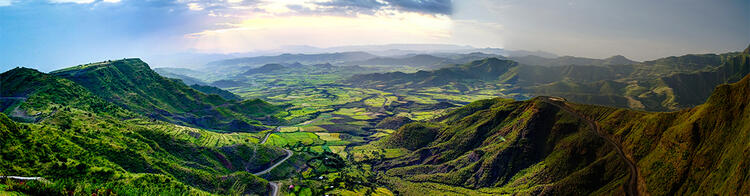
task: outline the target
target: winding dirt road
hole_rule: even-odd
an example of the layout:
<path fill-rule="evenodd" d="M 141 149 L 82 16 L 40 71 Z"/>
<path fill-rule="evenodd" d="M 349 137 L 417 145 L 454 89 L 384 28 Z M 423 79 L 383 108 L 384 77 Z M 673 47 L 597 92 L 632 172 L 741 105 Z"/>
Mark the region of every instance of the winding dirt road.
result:
<path fill-rule="evenodd" d="M 279 188 L 278 183 L 274 182 L 269 182 L 269 184 L 272 188 L 272 190 L 269 194 L 269 196 L 277 196 L 279 192 Z"/>
<path fill-rule="evenodd" d="M 265 170 L 255 173 L 254 174 L 254 175 L 259 176 L 266 174 L 278 166 L 283 163 L 293 155 L 293 153 L 291 150 L 285 149 L 284 149 L 287 154 L 285 158 L 278 162 L 273 165 Z"/>
<path fill-rule="evenodd" d="M 272 166 L 265 170 L 257 173 L 254 173 L 254 175 L 259 176 L 263 175 L 269 172 L 279 165 L 283 163 L 293 155 L 293 152 L 289 150 L 285 149 L 283 149 L 287 152 L 287 156 L 282 160 L 278 162 Z M 279 193 L 279 186 L 277 182 L 275 182 L 269 181 L 269 185 L 271 186 L 271 192 L 269 192 L 269 195 L 272 196 L 277 196 Z"/>
<path fill-rule="evenodd" d="M 597 136 L 603 139 L 616 148 L 618 156 L 623 159 L 629 168 L 630 177 L 626 186 L 626 194 L 632 196 L 636 196 L 640 195 L 639 188 L 639 174 L 636 166 L 634 161 L 626 157 L 621 145 L 615 142 L 611 139 L 602 134 L 601 128 L 599 126 L 595 121 L 582 115 L 577 111 L 569 106 L 567 104 L 564 99 L 555 97 L 538 97 L 544 102 L 553 105 L 561 109 L 578 118 L 587 122 Z"/>
<path fill-rule="evenodd" d="M 14 176 L 0 176 L 0 179 L 11 179 L 23 181 L 38 181 L 46 183 L 50 182 L 41 177 L 32 177 Z"/>
<path fill-rule="evenodd" d="M 293 155 L 292 151 L 287 149 L 283 149 L 287 154 L 287 156 L 283 159 L 265 170 L 264 170 L 260 172 L 254 173 L 254 175 L 259 176 L 264 175 L 283 163 Z M 277 196 L 279 193 L 279 186 L 277 182 L 273 182 L 269 181 L 269 185 L 271 186 L 272 190 L 269 194 L 271 196 Z M 269 131 L 264 137 L 263 140 L 261 140 L 260 144 L 265 144 L 270 136 L 272 134 L 281 130 L 281 126 L 277 126 L 273 131 Z"/>
<path fill-rule="evenodd" d="M 262 144 L 266 143 L 266 142 L 270 135 L 276 132 L 279 132 L 281 130 L 281 126 L 277 126 L 273 131 L 269 131 L 264 137 L 261 141 L 260 144 Z"/>

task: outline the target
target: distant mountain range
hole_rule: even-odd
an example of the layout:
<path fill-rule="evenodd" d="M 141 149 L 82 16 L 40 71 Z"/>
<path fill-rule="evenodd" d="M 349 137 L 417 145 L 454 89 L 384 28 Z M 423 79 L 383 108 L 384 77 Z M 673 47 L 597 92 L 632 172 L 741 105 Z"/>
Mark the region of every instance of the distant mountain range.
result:
<path fill-rule="evenodd" d="M 433 55 L 427 54 L 411 54 L 399 56 L 385 57 L 376 56 L 368 53 L 360 52 L 347 52 L 343 53 L 302 54 L 284 54 L 277 56 L 266 56 L 242 58 L 223 60 L 210 63 L 206 66 L 220 70 L 225 69 L 236 70 L 242 67 L 267 67 L 265 69 L 271 68 L 266 66 L 272 65 L 293 64 L 331 64 L 339 66 L 353 66 L 357 65 L 368 66 L 402 66 L 421 67 L 427 69 L 431 69 L 443 67 L 456 64 L 460 64 L 475 60 L 479 60 L 490 57 L 495 57 L 504 58 L 500 55 L 481 53 L 478 52 L 465 54 L 459 53 L 442 53 Z"/>
<path fill-rule="evenodd" d="M 474 61 L 467 64 L 430 71 L 419 71 L 415 73 L 392 72 L 388 73 L 377 73 L 362 75 L 356 75 L 346 81 L 355 86 L 388 89 L 413 88 L 432 87 L 446 85 L 450 83 L 472 80 L 481 80 L 494 81 L 513 67 L 517 66 L 516 62 L 494 58 L 486 58 L 488 59 Z"/>
<path fill-rule="evenodd" d="M 520 56 L 510 57 L 509 59 L 516 61 L 522 64 L 530 65 L 551 66 L 578 65 L 628 65 L 638 63 L 635 61 L 630 60 L 623 56 L 618 55 L 603 59 L 596 59 L 579 57 L 567 56 L 560 57 L 554 58 L 548 58 L 537 56 L 531 55 L 526 56 Z"/>
<path fill-rule="evenodd" d="M 155 68 L 154 71 L 155 71 L 160 75 L 169 78 L 178 79 L 182 81 L 184 83 L 188 85 L 206 85 L 206 83 L 200 79 L 193 77 L 185 75 L 183 75 L 185 71 L 186 72 L 190 73 L 195 71 L 189 69 L 183 68 Z"/>
<path fill-rule="evenodd" d="M 463 46 L 444 44 L 389 44 L 387 45 L 370 45 L 348 46 L 325 48 L 320 48 L 309 46 L 289 46 L 276 50 L 247 53 L 232 54 L 232 56 L 247 56 L 249 57 L 231 58 L 209 62 L 203 67 L 227 66 L 231 65 L 248 66 L 258 66 L 266 64 L 276 63 L 281 64 L 298 62 L 304 64 L 315 64 L 324 63 L 352 65 L 363 65 L 371 63 L 376 63 L 376 65 L 412 65 L 410 63 L 418 65 L 429 65 L 440 62 L 446 59 L 425 59 L 436 57 L 451 59 L 458 61 L 446 63 L 464 63 L 468 61 L 461 61 L 459 57 L 450 57 L 456 54 L 487 54 L 496 57 L 502 56 L 519 57 L 532 55 L 545 58 L 557 58 L 557 55 L 540 51 L 508 50 L 496 48 L 476 48 L 468 46 Z M 408 61 L 404 58 L 412 58 L 417 55 L 415 61 Z M 418 60 L 428 60 L 432 63 L 427 64 Z M 171 67 L 181 67 L 178 65 L 168 65 Z M 429 55 L 433 57 L 419 55 Z M 404 59 L 399 61 L 396 59 Z"/>
<path fill-rule="evenodd" d="M 364 65 L 387 66 L 405 66 L 422 67 L 426 69 L 431 69 L 443 67 L 457 64 L 461 64 L 472 61 L 479 60 L 486 58 L 495 57 L 503 58 L 503 56 L 476 52 L 478 53 L 460 54 L 438 54 L 432 55 L 426 54 L 408 55 L 400 57 L 379 57 L 361 61 L 346 62 L 345 65 Z"/>
<path fill-rule="evenodd" d="M 715 85 L 736 81 L 742 76 L 748 73 L 748 53 L 729 53 L 719 55 L 710 54 L 669 57 L 640 63 L 618 56 L 600 60 L 574 57 L 563 57 L 552 59 L 537 57 L 511 58 L 507 60 L 492 58 L 430 71 L 420 71 L 416 73 L 378 73 L 363 75 L 356 75 L 346 81 L 353 86 L 384 89 L 423 88 L 451 85 L 452 88 L 467 89 L 469 85 L 482 85 L 476 82 L 507 84 L 513 87 L 507 90 L 529 96 L 548 95 L 561 96 L 577 102 L 658 111 L 667 111 L 696 106 L 704 101 Z M 536 59 L 530 62 L 529 58 Z"/>
<path fill-rule="evenodd" d="M 340 53 L 332 53 L 310 54 L 284 54 L 276 56 L 264 56 L 230 59 L 212 62 L 205 65 L 211 67 L 222 66 L 247 66 L 262 65 L 274 63 L 297 63 L 310 64 L 331 63 L 333 64 L 354 61 L 359 61 L 377 57 L 378 56 L 363 52 L 344 52 Z"/>

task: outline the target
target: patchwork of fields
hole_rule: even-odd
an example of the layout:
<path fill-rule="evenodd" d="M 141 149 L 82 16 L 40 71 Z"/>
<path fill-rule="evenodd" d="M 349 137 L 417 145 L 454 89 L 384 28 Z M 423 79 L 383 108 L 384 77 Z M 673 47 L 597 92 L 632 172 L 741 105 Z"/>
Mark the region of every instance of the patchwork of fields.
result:
<path fill-rule="evenodd" d="M 321 190 L 327 193 L 347 195 L 357 195 L 368 193 L 387 195 L 394 194 L 375 183 L 375 176 L 370 169 L 363 169 L 384 160 L 391 159 L 405 155 L 410 151 L 404 148 L 388 148 L 379 140 L 394 132 L 393 128 L 384 128 L 381 122 L 390 117 L 403 117 L 418 121 L 428 121 L 438 117 L 464 104 L 477 100 L 500 96 L 505 96 L 503 86 L 495 85 L 477 87 L 465 92 L 452 85 L 419 89 L 402 89 L 392 91 L 341 85 L 341 80 L 353 74 L 362 72 L 328 73 L 319 73 L 275 72 L 234 78 L 247 84 L 243 86 L 224 88 L 246 99 L 261 99 L 273 104 L 285 106 L 286 111 L 278 113 L 274 116 L 285 120 L 290 124 L 280 127 L 278 132 L 271 133 L 266 144 L 291 149 L 298 152 L 289 164 L 284 164 L 270 174 L 282 184 L 293 184 L 297 187 L 283 191 L 288 193 L 302 195 L 313 194 Z M 311 165 L 310 161 L 325 155 L 334 155 L 347 162 L 345 167 L 323 171 Z M 342 181 L 361 179 L 350 184 Z"/>

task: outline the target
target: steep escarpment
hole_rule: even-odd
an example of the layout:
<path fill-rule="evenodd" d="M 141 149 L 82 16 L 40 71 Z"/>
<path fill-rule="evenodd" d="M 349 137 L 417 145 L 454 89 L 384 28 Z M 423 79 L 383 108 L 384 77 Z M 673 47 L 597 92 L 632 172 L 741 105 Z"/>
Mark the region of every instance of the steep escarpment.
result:
<path fill-rule="evenodd" d="M 393 148 L 402 147 L 413 150 L 407 155 L 380 163 L 375 169 L 385 171 L 383 182 L 400 193 L 410 195 L 450 191 L 462 194 L 501 194 L 516 193 L 533 195 L 588 194 L 602 195 L 623 194 L 627 187 L 637 187 L 639 192 L 655 195 L 743 195 L 750 194 L 748 187 L 750 174 L 750 76 L 746 76 L 737 83 L 717 86 L 706 103 L 693 108 L 670 113 L 653 113 L 601 106 L 564 103 L 573 110 L 572 114 L 561 110 L 560 106 L 534 99 L 527 101 L 518 101 L 495 99 L 474 102 L 428 124 L 407 124 L 383 142 Z M 635 183 L 629 182 L 630 175 L 629 161 L 635 164 Z M 589 119 L 599 128 L 597 133 L 586 123 Z M 616 149 L 621 149 L 623 153 L 619 155 Z M 436 133 L 433 137 L 426 133 Z"/>
<path fill-rule="evenodd" d="M 108 61 L 77 66 L 53 72 L 53 75 L 65 78 L 75 82 L 108 101 L 115 103 L 130 110 L 158 119 L 176 123 L 204 128 L 232 131 L 259 131 L 260 122 L 278 123 L 278 120 L 270 116 L 282 109 L 262 101 L 254 100 L 237 101 L 233 100 L 226 100 L 217 95 L 203 93 L 192 88 L 181 82 L 162 77 L 150 69 L 148 65 L 139 59 L 125 59 L 114 61 Z M 263 108 L 268 110 L 246 110 L 242 107 Z"/>
<path fill-rule="evenodd" d="M 126 118 L 134 116 L 133 112 L 128 111 L 97 96 L 82 86 L 69 80 L 43 73 L 33 69 L 25 68 L 16 68 L 0 74 L 0 97 L 1 101 L 0 107 L 0 111 L 17 120 L 30 121 L 35 121 L 40 120 L 60 109 L 61 105 L 88 111 L 94 113 L 122 118 Z"/>
<path fill-rule="evenodd" d="M 459 189 L 475 189 L 470 194 L 503 194 L 514 193 L 537 194 L 603 194 L 621 191 L 623 183 L 621 179 L 627 177 L 626 166 L 615 154 L 612 147 L 596 137 L 594 133 L 584 122 L 552 105 L 536 100 L 520 102 L 510 100 L 494 99 L 475 102 L 448 115 L 440 122 L 429 126 L 410 124 L 403 127 L 393 134 L 397 136 L 388 138 L 386 143 L 392 145 L 401 143 L 422 145 L 406 156 L 380 164 L 377 169 L 386 171 L 387 175 L 404 181 L 389 182 L 395 190 L 407 195 L 416 195 L 423 191 L 451 191 L 447 189 L 431 189 L 433 183 Z M 415 139 L 400 137 L 409 133 L 429 132 L 430 129 L 437 129 L 434 139 L 427 138 L 426 142 L 409 141 Z M 415 186 L 402 186 L 405 184 L 412 184 Z M 422 127 L 423 131 L 414 131 Z"/>
<path fill-rule="evenodd" d="M 242 100 L 242 98 L 235 94 L 225 90 L 212 86 L 193 84 L 194 85 L 190 85 L 190 87 L 206 94 L 215 94 L 227 100 Z"/>
<path fill-rule="evenodd" d="M 12 190 L 34 195 L 54 195 L 69 194 L 68 189 L 80 193 L 95 193 L 99 190 L 105 190 L 122 195 L 145 195 L 174 194 L 202 195 L 210 193 L 229 194 L 262 194 L 266 192 L 266 181 L 251 174 L 266 168 L 283 155 L 283 150 L 258 145 L 250 142 L 251 136 L 242 137 L 232 136 L 176 125 L 147 118 L 101 98 L 84 87 L 67 79 L 25 68 L 17 68 L 1 74 L 2 82 L 2 102 L 6 104 L 6 98 L 13 100 L 13 104 L 3 108 L 15 121 L 0 112 L 0 175 L 43 177 L 50 181 L 49 185 L 28 183 L 32 186 L 11 187 Z M 239 187 L 238 183 L 248 185 Z M 19 123 L 28 119 L 28 123 Z"/>
<path fill-rule="evenodd" d="M 742 195 L 749 194 L 748 183 L 750 176 L 750 128 L 750 87 L 750 74 L 739 82 L 728 85 L 721 85 L 716 88 L 706 103 L 690 109 L 669 113 L 647 113 L 618 109 L 579 105 L 578 110 L 596 119 L 605 131 L 606 130 L 625 147 L 625 152 L 636 161 L 647 191 L 655 195 L 688 193 L 702 195 L 714 194 L 723 195 Z"/>

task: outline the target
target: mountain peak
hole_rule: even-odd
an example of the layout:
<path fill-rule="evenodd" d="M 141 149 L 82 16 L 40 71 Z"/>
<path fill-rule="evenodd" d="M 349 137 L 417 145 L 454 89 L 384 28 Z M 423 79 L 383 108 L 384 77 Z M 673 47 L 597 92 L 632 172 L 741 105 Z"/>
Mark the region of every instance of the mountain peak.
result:
<path fill-rule="evenodd" d="M 750 54 L 750 45 L 748 45 L 748 46 L 744 51 L 743 53 L 746 54 Z"/>
<path fill-rule="evenodd" d="M 277 70 L 285 69 L 286 67 L 283 65 L 275 63 L 270 63 L 272 64 L 266 64 L 262 66 L 257 68 L 253 68 L 248 70 L 241 75 L 249 75 L 261 73 L 266 73 L 271 72 Z"/>
<path fill-rule="evenodd" d="M 605 59 L 602 59 L 608 64 L 631 64 L 636 63 L 636 62 L 629 59 L 624 56 L 620 55 L 616 55 Z"/>
<path fill-rule="evenodd" d="M 622 55 L 615 55 L 610 57 L 605 59 L 615 59 L 624 60 L 622 59 L 626 60 L 630 60 L 628 59 Z"/>
<path fill-rule="evenodd" d="M 58 70 L 50 72 L 53 74 L 57 74 L 74 73 L 79 71 L 96 69 L 104 67 L 113 66 L 128 66 L 134 69 L 139 69 L 145 68 L 150 70 L 150 67 L 143 61 L 139 58 L 125 58 L 118 60 L 109 60 L 98 62 L 79 65 Z"/>

